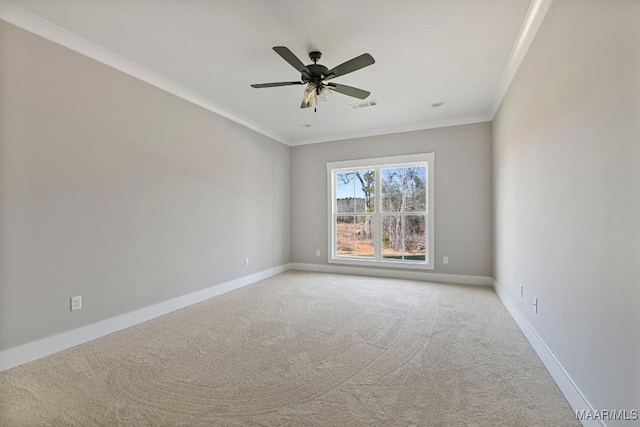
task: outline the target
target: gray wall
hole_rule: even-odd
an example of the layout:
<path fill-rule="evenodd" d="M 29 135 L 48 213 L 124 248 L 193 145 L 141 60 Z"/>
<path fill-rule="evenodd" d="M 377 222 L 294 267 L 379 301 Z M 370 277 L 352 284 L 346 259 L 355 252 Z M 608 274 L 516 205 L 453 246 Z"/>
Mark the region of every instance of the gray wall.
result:
<path fill-rule="evenodd" d="M 64 48 L 0 21 L 0 254 L 0 350 L 5 349 L 282 264 L 290 260 L 290 148 L 153 87 Z M 69 296 L 83 295 L 83 310 L 69 312 Z M 244 267 L 244 257 L 250 257 L 250 267 Z"/>
<path fill-rule="evenodd" d="M 435 244 L 436 266 L 434 272 L 441 273 L 492 276 L 492 210 L 491 161 L 491 123 L 475 124 L 332 142 L 291 147 L 292 233 L 292 262 L 326 264 L 328 239 L 327 222 L 326 162 L 347 160 L 429 152 L 435 152 Z M 449 265 L 442 265 L 442 256 L 449 256 Z M 316 249 L 321 249 L 321 257 L 316 257 Z"/>
<path fill-rule="evenodd" d="M 494 121 L 494 151 L 495 276 L 588 399 L 596 409 L 640 409 L 640 28 L 640 3 L 636 0 L 555 0 Z M 534 297 L 539 297 L 539 314 L 533 314 L 532 303 Z M 525 284 L 525 298 L 519 296 L 519 283 Z"/>

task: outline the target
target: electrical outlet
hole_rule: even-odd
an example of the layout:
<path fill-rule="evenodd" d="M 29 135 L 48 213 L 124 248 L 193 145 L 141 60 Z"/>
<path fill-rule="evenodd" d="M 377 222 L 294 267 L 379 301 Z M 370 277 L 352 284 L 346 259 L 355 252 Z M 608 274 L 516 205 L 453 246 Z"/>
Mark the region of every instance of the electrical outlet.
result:
<path fill-rule="evenodd" d="M 444 256 L 443 259 L 443 264 L 448 264 L 449 260 L 448 256 Z"/>
<path fill-rule="evenodd" d="M 537 315 L 538 311 L 538 299 L 536 298 L 534 298 L 534 304 L 533 302 L 534 311 Z"/>
<path fill-rule="evenodd" d="M 318 248 L 318 250 L 316 250 L 316 256 L 319 257 L 321 256 L 321 252 Z"/>
<path fill-rule="evenodd" d="M 245 266 L 249 266 L 249 258 L 245 258 Z"/>
<path fill-rule="evenodd" d="M 524 294 L 524 285 L 522 284 L 520 284 L 520 297 L 523 298 Z"/>
<path fill-rule="evenodd" d="M 82 308 L 81 297 L 82 296 L 75 296 L 70 298 L 70 310 L 73 311 L 79 310 Z"/>

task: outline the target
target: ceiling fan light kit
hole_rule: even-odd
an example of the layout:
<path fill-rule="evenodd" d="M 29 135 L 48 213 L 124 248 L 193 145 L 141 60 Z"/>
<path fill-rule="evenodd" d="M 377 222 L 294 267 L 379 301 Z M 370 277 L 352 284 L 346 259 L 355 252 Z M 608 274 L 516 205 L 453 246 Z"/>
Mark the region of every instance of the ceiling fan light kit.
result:
<path fill-rule="evenodd" d="M 316 99 L 318 103 L 322 103 L 326 102 L 332 97 L 333 93 L 332 91 L 325 86 L 323 86 L 320 90 L 316 98 Z"/>
<path fill-rule="evenodd" d="M 309 83 L 306 87 L 303 93 L 301 108 L 306 108 L 311 107 L 314 103 L 316 99 L 316 87 L 314 83 Z"/>
<path fill-rule="evenodd" d="M 263 88 L 296 85 L 306 85 L 302 98 L 301 108 L 307 108 L 328 101 L 334 91 L 342 94 L 360 99 L 366 99 L 371 93 L 361 89 L 326 81 L 359 70 L 376 62 L 371 55 L 366 53 L 345 62 L 330 70 L 326 66 L 316 63 L 323 55 L 318 51 L 309 52 L 309 56 L 313 63 L 305 66 L 289 49 L 283 46 L 277 46 L 272 49 L 297 70 L 301 73 L 301 81 L 252 84 L 252 88 Z"/>

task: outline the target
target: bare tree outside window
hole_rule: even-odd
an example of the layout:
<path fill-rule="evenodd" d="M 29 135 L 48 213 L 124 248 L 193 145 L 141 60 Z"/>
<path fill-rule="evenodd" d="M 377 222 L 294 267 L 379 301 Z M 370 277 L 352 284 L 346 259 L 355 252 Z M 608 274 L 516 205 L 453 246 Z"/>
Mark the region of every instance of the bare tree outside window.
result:
<path fill-rule="evenodd" d="M 375 210 L 375 170 L 357 170 L 353 171 L 345 171 L 336 173 L 336 208 L 341 214 L 352 213 L 353 217 L 342 215 L 337 218 L 337 255 L 350 255 L 354 254 L 341 248 L 353 248 L 356 256 L 372 257 L 374 255 L 373 230 L 373 214 Z"/>
<path fill-rule="evenodd" d="M 384 215 L 382 224 L 383 252 L 383 258 L 400 259 L 425 260 L 425 249 L 426 204 L 427 197 L 426 186 L 426 168 L 422 166 L 408 167 L 386 168 L 381 170 L 381 181 L 382 211 L 386 213 L 396 213 L 400 214 L 409 212 L 424 213 L 423 215 Z"/>

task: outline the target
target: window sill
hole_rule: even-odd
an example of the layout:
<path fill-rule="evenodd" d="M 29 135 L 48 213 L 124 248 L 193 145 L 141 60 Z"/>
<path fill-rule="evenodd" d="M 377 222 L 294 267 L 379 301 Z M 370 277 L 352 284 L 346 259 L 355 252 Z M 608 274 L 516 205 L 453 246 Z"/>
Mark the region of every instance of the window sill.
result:
<path fill-rule="evenodd" d="M 430 264 L 412 261 L 388 261 L 368 259 L 354 258 L 341 257 L 339 258 L 329 258 L 328 261 L 331 264 L 336 264 L 360 266 L 375 267 L 381 267 L 403 269 L 411 269 L 434 270 L 434 266 Z"/>

